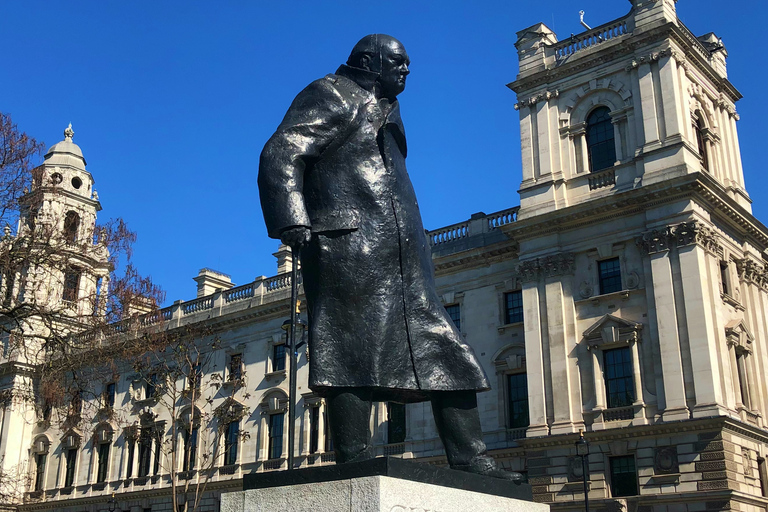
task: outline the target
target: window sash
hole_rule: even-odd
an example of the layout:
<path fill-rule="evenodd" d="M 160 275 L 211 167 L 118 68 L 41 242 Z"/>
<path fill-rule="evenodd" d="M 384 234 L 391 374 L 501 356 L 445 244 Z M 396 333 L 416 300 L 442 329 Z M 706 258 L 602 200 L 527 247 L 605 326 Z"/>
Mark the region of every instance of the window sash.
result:
<path fill-rule="evenodd" d="M 635 395 L 632 358 L 629 346 L 607 350 L 603 351 L 606 394 L 608 408 L 614 408 L 631 406 L 635 400 Z"/>
<path fill-rule="evenodd" d="M 190 430 L 184 430 L 184 438 L 183 471 L 188 471 L 196 467 L 196 453 L 198 438 L 198 428 L 196 427 Z"/>
<path fill-rule="evenodd" d="M 281 343 L 273 346 L 273 371 L 280 371 L 285 370 L 286 366 L 286 345 Z"/>
<path fill-rule="evenodd" d="M 36 455 L 36 466 L 35 483 L 34 490 L 39 491 L 43 490 L 44 486 L 45 469 L 47 458 L 47 454 L 43 453 Z"/>
<path fill-rule="evenodd" d="M 637 474 L 633 454 L 628 456 L 614 457 L 610 457 L 611 485 L 611 491 L 612 497 L 634 496 L 638 494 L 638 487 Z"/>
<path fill-rule="evenodd" d="M 309 453 L 313 454 L 318 452 L 319 444 L 319 430 L 320 408 L 316 406 L 311 408 L 310 413 L 310 432 Z"/>
<path fill-rule="evenodd" d="M 387 419 L 388 443 L 391 444 L 404 442 L 406 437 L 406 408 L 405 404 L 393 402 L 387 402 Z"/>
<path fill-rule="evenodd" d="M 107 472 L 109 456 L 109 451 L 110 445 L 107 443 L 102 443 L 98 445 L 98 458 L 97 473 L 96 482 L 99 483 L 105 482 L 107 478 Z"/>
<path fill-rule="evenodd" d="M 282 456 L 284 413 L 278 413 L 270 415 L 269 420 L 268 434 L 269 438 L 268 451 L 268 457 L 271 459 L 277 459 L 282 457 Z"/>
<path fill-rule="evenodd" d="M 75 469 L 77 456 L 77 448 L 72 448 L 67 450 L 66 457 L 66 467 L 65 476 L 64 487 L 69 487 L 73 486 L 75 473 Z"/>
<path fill-rule="evenodd" d="M 619 258 L 613 258 L 608 260 L 599 261 L 598 266 L 600 294 L 605 294 L 617 292 L 622 290 L 620 261 Z"/>
<path fill-rule="evenodd" d="M 529 426 L 529 405 L 528 398 L 527 377 L 526 373 L 507 375 L 509 408 L 508 412 L 509 416 L 509 428 L 521 428 Z"/>
<path fill-rule="evenodd" d="M 451 319 L 456 327 L 457 330 L 461 331 L 461 325 L 460 304 L 455 304 L 451 305 L 444 306 L 448 315 Z"/>
<path fill-rule="evenodd" d="M 523 311 L 522 290 L 514 291 L 505 293 L 505 324 L 509 324 L 523 322 Z"/>
<path fill-rule="evenodd" d="M 236 465 L 239 436 L 239 422 L 232 422 L 228 424 L 226 432 L 225 441 L 224 465 Z"/>
<path fill-rule="evenodd" d="M 616 157 L 614 128 L 610 116 L 608 107 L 601 107 L 596 109 L 588 116 L 587 120 L 586 137 L 589 163 L 591 172 L 597 172 L 611 167 L 615 165 Z"/>

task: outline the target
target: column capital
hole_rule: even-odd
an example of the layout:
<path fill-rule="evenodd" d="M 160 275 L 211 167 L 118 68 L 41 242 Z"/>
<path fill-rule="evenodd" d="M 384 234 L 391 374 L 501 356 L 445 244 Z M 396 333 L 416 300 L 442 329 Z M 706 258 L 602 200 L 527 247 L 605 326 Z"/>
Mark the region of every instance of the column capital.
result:
<path fill-rule="evenodd" d="M 575 270 L 575 255 L 572 253 L 560 253 L 552 255 L 533 259 L 521 262 L 517 267 L 517 272 L 520 279 L 523 283 L 535 281 L 540 277 L 554 277 L 574 274 Z"/>
<path fill-rule="evenodd" d="M 719 242 L 719 237 L 715 231 L 703 225 L 698 221 L 692 221 L 664 227 L 644 232 L 635 242 L 649 255 L 666 251 L 674 244 L 679 248 L 694 245 L 699 245 L 712 254 L 721 258 L 723 257 L 723 250 Z"/>
<path fill-rule="evenodd" d="M 649 255 L 662 252 L 668 251 L 673 237 L 671 227 L 668 226 L 646 232 L 636 239 L 636 244 Z"/>

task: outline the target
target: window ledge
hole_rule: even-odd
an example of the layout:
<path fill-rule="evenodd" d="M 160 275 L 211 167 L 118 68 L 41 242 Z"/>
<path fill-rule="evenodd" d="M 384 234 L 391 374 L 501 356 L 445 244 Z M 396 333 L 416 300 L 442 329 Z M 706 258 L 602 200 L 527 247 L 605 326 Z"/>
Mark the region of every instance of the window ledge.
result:
<path fill-rule="evenodd" d="M 239 464 L 233 464 L 229 465 L 226 465 L 219 467 L 219 474 L 224 475 L 231 475 L 235 474 L 238 468 L 240 467 Z"/>
<path fill-rule="evenodd" d="M 505 324 L 498 326 L 497 329 L 499 334 L 503 334 L 506 330 L 507 329 L 515 328 L 516 327 L 520 327 L 524 325 L 524 321 L 519 321 L 521 322 L 517 322 Z"/>
<path fill-rule="evenodd" d="M 725 303 L 732 306 L 738 310 L 743 311 L 745 310 L 744 306 L 734 297 L 726 293 L 721 293 L 721 298 L 723 301 Z"/>
<path fill-rule="evenodd" d="M 140 407 L 155 405 L 157 403 L 157 399 L 153 397 L 149 398 L 147 398 L 139 399 L 135 400 L 135 404 Z"/>
<path fill-rule="evenodd" d="M 63 495 L 71 495 L 74 490 L 74 486 L 67 486 L 69 487 L 64 487 L 60 489 L 60 494 Z"/>
<path fill-rule="evenodd" d="M 244 377 L 240 376 L 242 377 L 232 379 L 228 379 L 223 382 L 221 387 L 224 389 L 233 388 L 237 389 L 245 386 L 244 381 Z"/>
<path fill-rule="evenodd" d="M 92 485 L 92 489 L 95 491 L 101 491 L 105 489 L 107 484 L 106 482 L 97 482 Z"/>
<path fill-rule="evenodd" d="M 280 377 L 284 378 L 286 374 L 286 370 L 284 369 L 282 370 L 278 370 L 266 373 L 265 378 L 269 379 L 275 377 Z"/>
<path fill-rule="evenodd" d="M 680 473 L 671 473 L 668 474 L 653 475 L 650 480 L 649 484 L 655 485 L 666 484 L 679 484 L 681 475 Z"/>
<path fill-rule="evenodd" d="M 622 290 L 620 291 L 597 295 L 574 301 L 575 304 L 582 304 L 591 303 L 594 305 L 598 305 L 604 301 L 620 299 L 621 300 L 628 300 L 631 294 L 631 290 Z"/>

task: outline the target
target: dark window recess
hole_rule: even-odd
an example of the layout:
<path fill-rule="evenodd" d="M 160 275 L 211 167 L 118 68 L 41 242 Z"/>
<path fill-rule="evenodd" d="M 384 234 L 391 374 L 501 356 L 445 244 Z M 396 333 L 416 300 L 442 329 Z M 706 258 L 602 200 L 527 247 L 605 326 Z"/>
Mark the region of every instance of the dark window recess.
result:
<path fill-rule="evenodd" d="M 67 450 L 66 455 L 66 463 L 65 472 L 64 487 L 69 487 L 73 486 L 74 482 L 77 454 L 78 448 L 72 448 Z"/>
<path fill-rule="evenodd" d="M 198 438 L 198 428 L 196 427 L 190 430 L 184 429 L 184 450 L 183 471 L 188 471 L 194 469 L 196 466 L 196 454 Z"/>
<path fill-rule="evenodd" d="M 239 380 L 242 376 L 242 354 L 233 354 L 230 356 L 229 373 L 229 380 Z"/>
<path fill-rule="evenodd" d="M 158 377 L 156 373 L 154 373 L 147 376 L 145 383 L 145 389 L 144 398 L 149 399 L 153 398 L 155 394 L 157 389 L 157 385 Z"/>
<path fill-rule="evenodd" d="M 316 406 L 310 409 L 310 432 L 309 453 L 313 454 L 318 452 L 319 444 L 319 430 L 320 408 Z"/>
<path fill-rule="evenodd" d="M 766 460 L 762 457 L 757 458 L 758 473 L 760 484 L 762 497 L 768 497 L 768 486 L 767 488 L 768 480 L 768 474 L 766 471 Z"/>
<path fill-rule="evenodd" d="M 269 418 L 268 433 L 269 440 L 268 447 L 268 457 L 271 459 L 277 459 L 282 457 L 283 433 L 284 414 L 282 413 L 271 414 Z"/>
<path fill-rule="evenodd" d="M 34 491 L 40 491 L 44 489 L 45 470 L 47 458 L 47 454 L 41 453 L 36 455 L 35 459 L 36 467 Z"/>
<path fill-rule="evenodd" d="M 614 258 L 598 262 L 600 294 L 606 294 L 621 291 L 622 289 L 620 263 L 619 258 Z"/>
<path fill-rule="evenodd" d="M 707 147 L 704 138 L 704 131 L 705 127 L 700 117 L 697 117 L 695 122 L 693 125 L 694 132 L 695 131 L 700 161 L 702 166 L 705 170 L 709 170 Z"/>
<path fill-rule="evenodd" d="M 615 457 L 610 457 L 611 487 L 611 493 L 612 497 L 634 496 L 638 494 L 638 482 L 634 457 L 632 454 L 627 456 Z"/>
<path fill-rule="evenodd" d="M 730 295 L 730 291 L 728 275 L 729 275 L 728 263 L 720 261 L 720 276 L 722 288 L 722 292 L 727 295 Z"/>
<path fill-rule="evenodd" d="M 161 450 L 162 442 L 162 434 L 159 429 L 154 432 L 154 445 L 155 447 L 154 452 L 153 475 L 158 475 L 160 468 L 160 460 L 162 452 Z"/>
<path fill-rule="evenodd" d="M 104 403 L 105 407 L 109 407 L 110 408 L 114 407 L 115 403 L 116 393 L 116 385 L 113 381 L 113 383 L 108 383 L 105 388 L 104 395 Z"/>
<path fill-rule="evenodd" d="M 279 344 L 273 346 L 273 371 L 278 371 L 285 370 L 286 362 L 286 349 L 285 344 Z"/>
<path fill-rule="evenodd" d="M 632 405 L 635 400 L 635 394 L 633 374 L 633 368 L 629 346 L 604 351 L 604 362 L 605 382 L 608 408 L 626 407 Z"/>
<path fill-rule="evenodd" d="M 65 272 L 64 277 L 64 284 L 62 298 L 65 301 L 70 302 L 74 302 L 77 300 L 81 273 L 77 267 L 68 267 Z"/>
<path fill-rule="evenodd" d="M 505 293 L 505 324 L 519 323 L 523 321 L 523 310 L 522 291 L 520 290 Z"/>
<path fill-rule="evenodd" d="M 458 304 L 450 305 L 445 306 L 446 311 L 453 322 L 457 329 L 457 330 L 461 330 L 460 307 L 459 303 Z"/>
<path fill-rule="evenodd" d="M 529 423 L 528 390 L 527 385 L 527 373 L 507 375 L 509 399 L 509 428 L 520 428 L 527 427 Z"/>
<path fill-rule="evenodd" d="M 110 445 L 109 443 L 102 443 L 98 445 L 97 462 L 97 475 L 96 479 L 97 483 L 101 483 L 107 481 L 107 473 L 109 457 Z"/>
<path fill-rule="evenodd" d="M 334 452 L 334 445 L 327 413 L 324 416 L 324 429 L 325 433 L 324 446 L 324 452 Z"/>
<path fill-rule="evenodd" d="M 590 114 L 587 119 L 586 137 L 590 168 L 591 172 L 596 172 L 611 167 L 615 164 L 616 158 L 614 135 L 614 130 L 609 113 L 608 107 L 599 107 Z"/>
<path fill-rule="evenodd" d="M 139 442 L 139 456 L 138 477 L 145 477 L 149 475 L 150 470 L 152 446 L 152 437 L 149 429 L 144 428 L 141 432 Z"/>
<path fill-rule="evenodd" d="M 406 437 L 406 408 L 405 404 L 391 402 L 387 402 L 388 438 L 388 443 L 391 444 L 404 442 Z"/>
<path fill-rule="evenodd" d="M 69 211 L 66 215 L 64 221 L 64 235 L 65 241 L 69 243 L 73 243 L 77 242 L 77 236 L 79 228 L 80 222 L 80 218 L 78 214 L 73 211 Z"/>
<path fill-rule="evenodd" d="M 226 430 L 225 442 L 224 465 L 232 465 L 236 464 L 239 439 L 239 421 L 233 421 L 228 424 Z"/>
<path fill-rule="evenodd" d="M 128 445 L 127 468 L 126 477 L 131 478 L 133 474 L 134 459 L 135 449 L 135 442 L 129 440 Z"/>
<path fill-rule="evenodd" d="M 199 363 L 195 363 L 190 369 L 189 384 L 189 390 L 199 390 L 202 382 L 202 373 L 201 368 Z"/>

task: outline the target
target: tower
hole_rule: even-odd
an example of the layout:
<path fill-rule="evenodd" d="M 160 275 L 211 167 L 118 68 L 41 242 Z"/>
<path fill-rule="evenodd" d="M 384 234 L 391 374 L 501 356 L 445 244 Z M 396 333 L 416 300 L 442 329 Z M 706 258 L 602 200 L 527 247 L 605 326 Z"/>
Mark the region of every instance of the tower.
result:
<path fill-rule="evenodd" d="M 768 230 L 753 217 L 739 152 L 735 104 L 742 97 L 728 79 L 725 46 L 713 32 L 696 38 L 677 16 L 675 0 L 632 0 L 628 15 L 561 41 L 544 23 L 518 32 L 519 76 L 509 87 L 517 93 L 523 160 L 518 221 L 503 228 L 521 245 L 518 272 L 525 309 L 525 343 L 530 419 L 526 448 L 555 450 L 552 436 L 560 435 L 561 449 L 572 447 L 570 435 L 584 428 L 595 439 L 591 499 L 628 499 L 649 512 L 664 502 L 648 498 L 672 491 L 675 503 L 701 503 L 700 491 L 713 491 L 719 502 L 735 509 L 763 496 L 768 438 L 764 418 L 768 410 L 768 389 L 760 377 L 768 367 L 766 261 Z M 572 469 L 539 473 L 532 469 L 541 501 L 558 502 L 584 499 L 570 494 L 567 482 L 576 478 Z"/>

